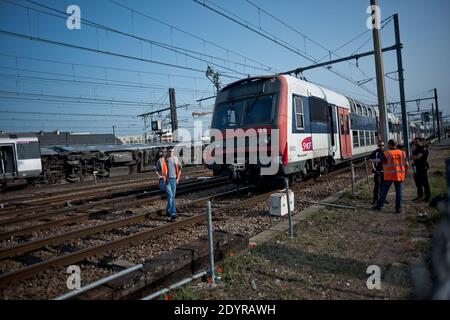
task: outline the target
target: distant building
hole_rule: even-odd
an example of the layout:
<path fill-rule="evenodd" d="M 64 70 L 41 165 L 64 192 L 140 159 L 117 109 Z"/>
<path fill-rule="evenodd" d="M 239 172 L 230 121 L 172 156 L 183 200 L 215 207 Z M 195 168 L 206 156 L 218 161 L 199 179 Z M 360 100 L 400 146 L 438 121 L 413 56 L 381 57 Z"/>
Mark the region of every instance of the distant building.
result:
<path fill-rule="evenodd" d="M 147 143 L 148 141 L 145 135 L 141 135 L 137 136 L 122 136 L 118 138 L 125 144 L 140 144 Z"/>

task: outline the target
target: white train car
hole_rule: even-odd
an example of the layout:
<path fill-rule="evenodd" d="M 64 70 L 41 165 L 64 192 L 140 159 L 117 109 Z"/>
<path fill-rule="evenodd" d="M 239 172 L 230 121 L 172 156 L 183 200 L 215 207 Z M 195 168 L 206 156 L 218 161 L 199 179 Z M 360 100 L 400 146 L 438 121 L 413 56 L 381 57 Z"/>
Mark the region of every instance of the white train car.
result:
<path fill-rule="evenodd" d="M 32 180 L 41 175 L 42 169 L 39 141 L 36 135 L 27 133 L 21 134 L 20 133 L 12 134 L 0 133 L 0 182 L 4 185 L 7 181 L 21 179 Z"/>
<path fill-rule="evenodd" d="M 247 176 L 258 177 L 262 165 L 258 163 L 250 163 L 248 159 L 257 157 L 258 146 L 245 144 L 245 158 L 242 157 L 242 149 L 238 153 L 235 145 L 236 133 L 239 129 L 241 135 L 248 137 L 247 132 L 258 132 L 262 129 L 270 135 L 271 130 L 278 129 L 279 134 L 277 154 L 280 160 L 279 168 L 276 175 L 283 176 L 301 180 L 305 175 L 324 172 L 336 164 L 369 155 L 376 147 L 378 141 L 379 121 L 379 113 L 377 107 L 372 107 L 338 93 L 306 81 L 287 75 L 275 75 L 242 79 L 224 87 L 217 95 L 211 128 L 222 131 L 221 141 L 215 141 L 214 145 L 218 146 L 214 158 L 223 157 L 208 167 L 218 173 L 231 172 L 233 177 Z M 389 139 L 402 143 L 400 118 L 388 112 Z M 225 159 L 234 159 L 235 163 L 226 163 Z"/>

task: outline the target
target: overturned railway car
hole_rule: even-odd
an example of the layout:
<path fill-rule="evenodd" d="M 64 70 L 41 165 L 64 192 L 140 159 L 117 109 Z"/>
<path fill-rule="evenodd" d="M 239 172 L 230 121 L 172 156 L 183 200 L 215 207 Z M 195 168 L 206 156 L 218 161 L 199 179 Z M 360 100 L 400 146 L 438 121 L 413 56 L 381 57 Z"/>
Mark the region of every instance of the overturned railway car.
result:
<path fill-rule="evenodd" d="M 48 139 L 38 134 L 28 133 L 21 134 L 4 133 L 0 135 L 0 182 L 3 186 L 10 181 L 19 180 L 25 180 L 30 183 L 39 183 L 50 184 L 66 182 L 75 182 L 99 178 L 123 176 L 154 170 L 158 152 L 164 150 L 173 144 L 89 144 L 69 145 L 69 138 L 66 145 L 50 145 Z M 181 154 L 187 155 L 182 158 L 185 164 L 195 163 L 193 157 L 194 153 L 189 144 L 176 144 Z M 83 135 L 83 141 L 89 142 L 96 139 L 89 140 L 89 135 Z M 192 158 L 187 157 L 192 154 Z"/>

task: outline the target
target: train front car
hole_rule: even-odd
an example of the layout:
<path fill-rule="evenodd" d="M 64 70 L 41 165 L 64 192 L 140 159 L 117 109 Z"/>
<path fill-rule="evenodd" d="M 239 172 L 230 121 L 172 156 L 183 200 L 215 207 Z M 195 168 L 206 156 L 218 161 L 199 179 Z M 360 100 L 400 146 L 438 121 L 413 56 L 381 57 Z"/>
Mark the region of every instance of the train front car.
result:
<path fill-rule="evenodd" d="M 326 172 L 336 163 L 349 160 L 352 156 L 352 144 L 350 122 L 350 101 L 344 96 L 291 76 L 280 75 L 276 76 L 244 79 L 231 84 L 221 90 L 217 97 L 211 128 L 219 130 L 218 139 L 213 133 L 210 147 L 214 149 L 214 163 L 208 166 L 216 173 L 229 172 L 236 178 L 251 177 L 257 179 L 265 175 L 262 171 L 268 172 L 270 176 L 287 176 L 293 181 L 298 181 L 309 175 L 314 175 Z M 255 152 L 264 153 L 261 148 L 270 149 L 272 169 L 276 163 L 276 170 L 268 170 L 261 163 L 251 164 L 248 158 L 255 157 Z M 245 158 L 235 142 L 241 135 L 245 135 Z M 254 134 L 258 135 L 259 144 L 249 143 Z M 260 142 L 265 139 L 270 142 L 267 146 Z M 234 162 L 231 163 L 225 159 L 227 155 Z M 222 161 L 218 165 L 217 160 Z"/>
<path fill-rule="evenodd" d="M 280 173 L 278 163 L 282 157 L 286 142 L 286 131 L 287 85 L 285 79 L 281 76 L 265 76 L 244 79 L 230 84 L 222 89 L 217 96 L 211 126 L 211 140 L 205 160 L 209 169 L 213 170 L 215 175 L 229 174 L 237 180 L 252 181 L 258 181 L 265 168 L 269 168 L 273 164 L 272 160 L 275 159 L 276 165 L 275 170 L 270 170 L 272 175 Z"/>

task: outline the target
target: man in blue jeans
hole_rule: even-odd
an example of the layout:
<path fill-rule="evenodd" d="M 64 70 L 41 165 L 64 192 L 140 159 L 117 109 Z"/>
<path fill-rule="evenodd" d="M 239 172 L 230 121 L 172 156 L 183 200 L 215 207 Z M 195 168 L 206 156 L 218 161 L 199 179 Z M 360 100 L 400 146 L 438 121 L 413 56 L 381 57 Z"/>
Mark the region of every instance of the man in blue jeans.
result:
<path fill-rule="evenodd" d="M 401 213 L 402 209 L 402 184 L 405 179 L 408 169 L 408 161 L 405 152 L 396 148 L 396 144 L 394 140 L 389 140 L 388 145 L 388 150 L 383 153 L 383 169 L 384 173 L 380 196 L 376 204 L 372 209 L 380 211 L 385 201 L 389 190 L 392 184 L 394 184 L 396 193 L 396 200 L 395 207 L 396 213 Z"/>
<path fill-rule="evenodd" d="M 174 148 L 170 146 L 169 150 L 170 154 L 167 159 L 161 158 L 158 161 L 156 168 L 156 172 L 158 176 L 164 179 L 165 188 L 167 200 L 167 207 L 168 221 L 173 221 L 177 218 L 176 213 L 176 205 L 175 201 L 176 191 L 176 186 L 179 181 L 181 173 L 181 165 L 178 159 L 174 154 Z"/>

